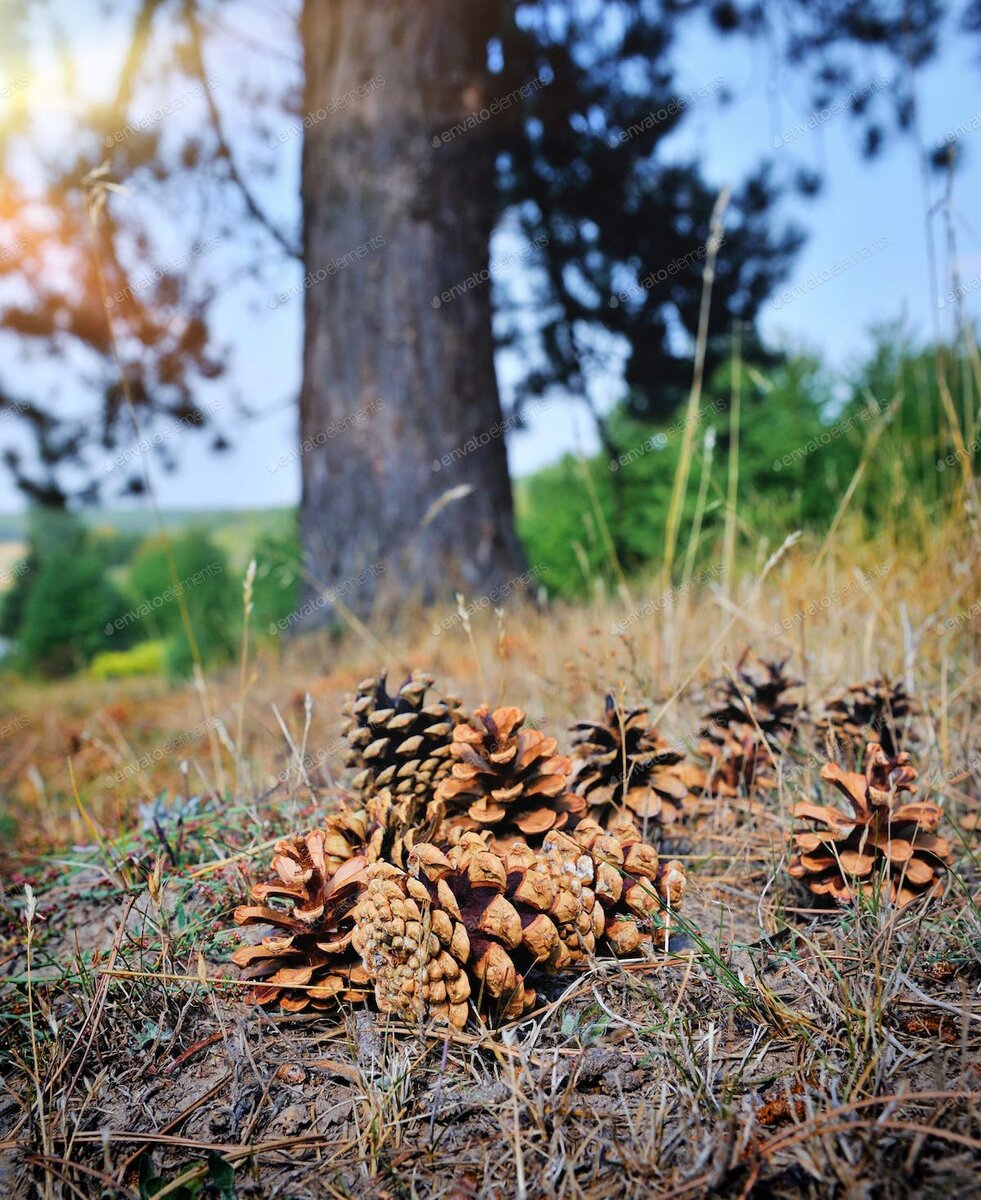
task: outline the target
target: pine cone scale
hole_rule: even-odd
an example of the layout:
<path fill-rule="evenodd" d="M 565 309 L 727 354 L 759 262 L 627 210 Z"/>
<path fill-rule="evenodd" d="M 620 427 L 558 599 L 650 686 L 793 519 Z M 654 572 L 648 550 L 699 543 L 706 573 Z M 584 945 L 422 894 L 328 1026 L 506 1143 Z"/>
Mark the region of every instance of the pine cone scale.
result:
<path fill-rule="evenodd" d="M 907 753 L 890 760 L 879 743 L 870 743 L 866 750 L 864 776 L 830 763 L 821 770 L 821 778 L 833 784 L 851 805 L 851 815 L 805 802 L 795 806 L 795 817 L 812 821 L 817 828 L 793 834 L 795 853 L 788 870 L 793 877 L 804 880 L 815 895 L 831 894 L 839 903 L 847 903 L 875 877 L 882 877 L 892 901 L 901 905 L 927 895 L 937 894 L 942 888 L 941 875 L 950 861 L 950 843 L 934 834 L 942 814 L 939 806 L 906 798 L 916 790 L 916 772 Z"/>

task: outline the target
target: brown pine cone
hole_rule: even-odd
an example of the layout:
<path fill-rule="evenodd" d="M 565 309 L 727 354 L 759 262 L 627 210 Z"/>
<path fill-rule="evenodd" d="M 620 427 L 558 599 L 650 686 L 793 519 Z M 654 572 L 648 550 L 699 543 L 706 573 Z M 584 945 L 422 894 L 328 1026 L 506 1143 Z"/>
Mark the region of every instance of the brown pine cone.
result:
<path fill-rule="evenodd" d="M 763 661 L 746 650 L 740 658 L 733 678 L 727 677 L 717 680 L 713 686 L 715 695 L 713 706 L 706 715 L 705 735 L 714 739 L 724 730 L 731 731 L 741 742 L 748 735 L 763 736 L 773 748 L 782 749 L 789 743 L 800 712 L 800 704 L 786 694 L 791 690 L 800 686 L 800 681 L 785 674 L 785 662 Z"/>
<path fill-rule="evenodd" d="M 410 857 L 410 874 L 381 863 L 369 868 L 367 888 L 355 911 L 355 945 L 374 981 L 379 1008 L 413 1019 L 437 1019 L 462 1028 L 468 1016 L 468 1000 L 485 1005 L 491 1000 L 504 1018 L 517 1017 L 534 1005 L 537 993 L 525 983 L 525 972 L 539 963 L 558 970 L 592 953 L 603 928 L 603 912 L 568 858 L 516 844 L 504 857 L 490 849 L 481 835 L 464 832 L 446 854 L 433 845 L 418 845 Z M 580 871 L 590 873 L 588 858 Z"/>
<path fill-rule="evenodd" d="M 806 802 L 798 803 L 793 815 L 814 822 L 815 830 L 793 833 L 794 856 L 788 867 L 790 875 L 803 880 L 816 896 L 830 896 L 840 904 L 848 904 L 862 891 L 881 881 L 893 902 L 901 906 L 918 898 L 940 894 L 943 884 L 942 873 L 951 860 L 950 843 L 936 833 L 943 812 L 936 804 L 914 800 L 916 772 L 907 753 L 890 760 L 878 743 L 867 744 L 864 775 L 844 770 L 832 762 L 823 766 L 820 777 L 834 784 L 850 804 L 851 813 Z"/>
<path fill-rule="evenodd" d="M 257 904 L 239 906 L 233 915 L 237 925 L 270 925 L 283 932 L 280 936 L 265 937 L 260 944 L 243 944 L 231 956 L 245 979 L 261 981 L 247 995 L 254 1002 L 265 1005 L 277 1002 L 286 1011 L 299 1012 L 308 1008 L 327 1009 L 341 1000 L 364 1001 L 368 995 L 368 975 L 351 944 L 354 924 L 353 909 L 365 883 L 366 859 L 358 854 L 332 870 L 328 845 L 331 838 L 321 829 L 303 836 L 279 842 L 272 865 L 278 877 L 270 882 L 257 884 L 250 893 Z M 289 908 L 273 908 L 266 903 L 269 899 L 288 901 Z"/>
<path fill-rule="evenodd" d="M 730 798 L 741 796 L 751 797 L 761 792 L 772 790 L 778 785 L 771 751 L 757 732 L 741 726 L 736 729 L 707 730 L 699 742 L 698 751 L 708 761 L 700 782 L 701 790 L 708 795 Z"/>
<path fill-rule="evenodd" d="M 493 1008 L 509 1019 L 532 1008 L 538 999 L 527 975 L 534 966 L 554 973 L 592 957 L 604 938 L 617 953 L 628 954 L 653 944 L 657 913 L 681 906 L 686 875 L 681 862 L 660 864 L 655 850 L 641 841 L 635 828 L 624 825 L 615 835 L 586 820 L 572 834 L 550 831 L 540 849 L 516 842 L 502 855 L 487 846 L 488 833 L 461 832 L 447 853 L 431 845 L 417 845 L 410 856 L 409 872 L 379 862 L 368 869 L 368 885 L 355 911 L 355 944 L 374 983 L 379 1008 L 416 1020 L 436 1019 L 463 1028 L 470 1003 Z"/>
<path fill-rule="evenodd" d="M 572 727 L 576 734 L 573 752 L 574 763 L 572 790 L 587 801 L 589 814 L 604 823 L 616 807 L 624 806 L 642 820 L 670 824 L 684 817 L 686 805 L 692 800 L 692 785 L 700 782 L 702 773 L 698 767 L 685 761 L 684 753 L 672 747 L 649 722 L 649 709 L 638 707 L 622 713 L 612 694 L 606 694 L 603 719 L 599 722 L 581 721 Z"/>
<path fill-rule="evenodd" d="M 877 678 L 849 686 L 844 692 L 830 698 L 816 721 L 816 728 L 824 737 L 830 753 L 839 750 L 848 762 L 853 762 L 869 741 L 878 741 L 888 758 L 894 758 L 903 747 L 903 742 L 919 709 L 900 681 L 893 684 Z"/>
<path fill-rule="evenodd" d="M 451 745 L 454 727 L 464 718 L 459 699 L 441 698 L 426 705 L 426 694 L 433 684 L 433 677 L 416 670 L 392 697 L 386 690 L 386 674 L 363 680 L 344 704 L 343 734 L 348 744 L 347 765 L 357 770 L 350 787 L 366 801 L 377 796 L 388 811 L 395 809 L 395 820 L 409 829 L 420 825 L 440 781 L 448 774 L 451 766 Z"/>
<path fill-rule="evenodd" d="M 681 908 L 687 883 L 685 866 L 678 859 L 661 864 L 657 851 L 643 839 L 637 826 L 621 815 L 605 831 L 592 819 L 584 819 L 571 832 L 550 834 L 547 844 L 565 857 L 585 851 L 592 863 L 592 887 L 605 913 L 604 938 L 616 955 L 631 955 L 646 947 L 654 948 L 658 930 L 670 929 L 671 914 Z"/>
<path fill-rule="evenodd" d="M 441 782 L 436 793 L 437 806 L 445 806 L 445 816 L 450 825 L 474 831 L 489 829 L 494 844 L 503 851 L 516 839 L 536 845 L 550 829 L 560 829 L 586 809 L 585 800 L 567 792 L 570 759 L 556 753 L 557 741 L 534 729 L 524 728 L 525 714 L 516 707 L 499 708 L 492 714 L 485 704 L 476 710 L 471 722 L 458 725 L 454 732 L 452 774 Z M 431 816 L 440 815 L 437 808 L 430 808 Z"/>

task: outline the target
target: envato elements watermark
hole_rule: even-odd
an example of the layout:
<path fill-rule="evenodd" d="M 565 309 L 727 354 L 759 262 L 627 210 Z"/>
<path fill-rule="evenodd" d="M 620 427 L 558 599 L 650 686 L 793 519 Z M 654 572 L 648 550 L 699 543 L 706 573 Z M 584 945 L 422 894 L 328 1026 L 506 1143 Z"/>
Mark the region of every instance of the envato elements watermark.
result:
<path fill-rule="evenodd" d="M 511 595 L 523 590 L 549 573 L 550 567 L 546 564 L 537 564 L 527 571 L 497 586 L 487 594 L 464 603 L 461 598 L 456 612 L 433 624 L 431 632 L 434 637 L 440 636 L 462 622 L 469 621 L 470 617 L 492 605 L 496 607 Z"/>
<path fill-rule="evenodd" d="M 950 453 L 943 458 L 937 460 L 936 469 L 939 472 L 943 472 L 949 467 L 954 466 L 958 461 L 971 458 L 976 451 L 981 447 L 981 435 L 978 435 L 971 444 L 965 446 Z"/>
<path fill-rule="evenodd" d="M 27 248 L 27 241 L 23 236 L 17 235 L 11 240 L 0 245 L 0 262 L 2 262 L 24 252 Z"/>
<path fill-rule="evenodd" d="M 20 714 L 0 726 L 0 741 L 4 740 L 25 728 L 31 723 L 29 718 L 25 714 Z"/>
<path fill-rule="evenodd" d="M 981 287 L 981 274 L 977 274 L 969 280 L 959 284 L 956 288 L 952 289 L 937 301 L 937 308 L 942 310 L 949 304 L 954 304 L 969 294 Z"/>
<path fill-rule="evenodd" d="M 143 602 L 136 608 L 130 610 L 122 616 L 106 624 L 103 631 L 108 636 L 149 615 L 203 582 L 222 573 L 223 567 L 220 562 L 211 563 L 174 585 L 170 585 L 161 593 Z"/>
<path fill-rule="evenodd" d="M 221 723 L 220 718 L 208 718 L 188 731 L 177 734 L 161 746 L 142 755 L 133 762 L 103 776 L 103 787 L 112 788 L 193 744 L 210 729 L 220 727 Z"/>
<path fill-rule="evenodd" d="M 859 424 L 864 424 L 881 413 L 882 409 L 879 402 L 873 398 L 866 407 L 846 418 L 836 421 L 833 425 L 794 450 L 773 461 L 773 471 L 778 472 L 801 460 L 811 453 L 825 447 Z"/>
<path fill-rule="evenodd" d="M 977 111 L 965 124 L 960 124 L 937 140 L 935 147 L 939 149 L 956 142 L 962 138 L 981 129 L 981 111 Z"/>
<path fill-rule="evenodd" d="M 708 253 L 708 244 L 704 243 L 688 253 L 673 260 L 665 266 L 648 273 L 629 288 L 619 292 L 609 298 L 608 303 L 609 308 L 616 308 L 630 299 L 637 297 L 659 284 L 665 282 L 693 264 L 705 260 Z M 719 240 L 718 246 L 720 250 L 727 243 L 724 237 Z"/>
<path fill-rule="evenodd" d="M 354 262 L 365 258 L 370 254 L 386 245 L 384 237 L 379 235 L 371 238 L 357 247 L 344 253 L 340 258 L 331 258 L 326 265 L 308 273 L 301 282 L 279 293 L 270 300 L 268 307 L 274 310 L 291 299 L 316 286 L 349 266 Z"/>
<path fill-rule="evenodd" d="M 490 267 L 472 273 L 460 282 L 432 297 L 431 308 L 438 309 L 477 287 L 489 282 L 491 275 Z M 535 238 L 516 255 L 505 255 L 497 259 L 494 264 L 495 274 L 507 270 L 517 262 L 525 262 L 534 257 L 534 252 L 543 248 L 549 244 L 549 237 L 543 234 Z"/>
<path fill-rule="evenodd" d="M 24 90 L 30 86 L 30 78 L 25 75 L 16 78 L 11 83 L 0 88 L 0 103 L 11 98 L 18 92 Z"/>
<path fill-rule="evenodd" d="M 201 405 L 192 413 L 173 421 L 168 425 L 152 434 L 142 436 L 125 450 L 119 453 L 105 465 L 104 471 L 107 474 L 129 463 L 134 459 L 170 440 L 184 431 L 188 427 L 198 427 L 204 423 L 204 417 L 213 415 L 220 406 L 220 400 L 214 399 Z"/>
<path fill-rule="evenodd" d="M 5 406 L 0 411 L 0 422 L 4 422 L 14 415 L 21 415 L 30 411 L 30 405 L 28 402 L 19 400 L 11 400 L 6 402 Z"/>
<path fill-rule="evenodd" d="M 935 630 L 937 636 L 942 636 L 975 617 L 981 614 L 981 598 L 973 603 L 969 609 L 964 609 L 940 622 L 936 625 Z"/>
<path fill-rule="evenodd" d="M 310 770 L 322 766 L 331 760 L 335 755 L 348 749 L 348 745 L 345 739 L 337 739 L 318 751 L 307 753 L 299 764 L 294 760 L 275 777 L 276 784 L 288 784 L 294 772 L 301 776 Z"/>
<path fill-rule="evenodd" d="M 527 413 L 535 414 L 547 406 L 547 399 L 538 398 L 528 403 L 521 414 L 514 413 L 493 425 L 488 429 L 473 435 L 464 442 L 438 458 L 433 459 L 431 466 L 433 473 L 452 466 L 455 462 L 484 447 L 497 438 L 505 435 L 518 427 Z"/>
<path fill-rule="evenodd" d="M 300 123 L 292 126 L 270 139 L 267 147 L 274 149 L 285 144 L 317 124 L 342 111 L 352 104 L 363 99 L 373 91 L 385 85 L 385 79 L 381 76 L 373 76 L 364 83 L 350 89 L 338 98 L 330 100 L 326 105 L 308 113 L 301 119 Z"/>
<path fill-rule="evenodd" d="M 381 398 L 370 401 L 355 413 L 346 415 L 330 423 L 322 430 L 313 435 L 304 438 L 299 447 L 291 449 L 277 458 L 270 460 L 267 469 L 270 473 L 275 473 L 294 462 L 298 462 L 305 454 L 324 445 L 328 441 L 352 429 L 360 427 L 384 407 L 384 402 Z"/>
<path fill-rule="evenodd" d="M 891 80 L 880 77 L 865 87 L 838 98 L 828 105 L 812 113 L 804 122 L 798 123 L 774 137 L 773 146 L 777 149 L 812 131 L 827 122 L 840 113 L 866 100 L 877 91 L 890 86 Z"/>
<path fill-rule="evenodd" d="M 206 79 L 204 83 L 187 90 L 179 96 L 133 122 L 129 122 L 122 128 L 104 136 L 103 143 L 107 150 L 140 132 L 145 132 L 167 117 L 181 110 L 191 101 L 204 95 L 206 91 L 215 89 L 221 86 L 219 79 Z"/>
<path fill-rule="evenodd" d="M 11 569 L 0 576 L 0 592 L 6 591 L 19 578 L 27 574 L 31 570 L 31 565 L 28 559 L 22 559 L 15 563 Z"/>
<path fill-rule="evenodd" d="M 198 243 L 178 258 L 164 267 L 157 268 L 141 276 L 130 285 L 105 298 L 104 304 L 107 309 L 111 309 L 125 300 L 151 287 L 165 277 L 180 273 L 192 262 L 201 258 L 220 246 L 223 242 L 220 237 Z"/>
<path fill-rule="evenodd" d="M 618 132 L 609 132 L 608 143 L 612 148 L 624 144 L 633 138 L 652 129 L 685 111 L 691 104 L 712 92 L 722 89 L 727 82 L 723 77 L 717 77 L 680 96 L 674 98 L 661 108 L 651 111 L 639 121 L 632 123 L 625 129 Z"/>
<path fill-rule="evenodd" d="M 549 85 L 552 79 L 539 76 L 515 89 L 505 96 L 493 100 L 489 105 L 467 115 L 464 119 L 438 134 L 434 134 L 431 139 L 431 145 L 436 148 L 453 140 L 459 135 L 470 131 L 495 116 L 506 111 L 521 100 L 527 99 L 532 93 Z"/>
<path fill-rule="evenodd" d="M 835 589 L 801 609 L 796 610 L 792 615 L 774 623 L 770 630 L 770 634 L 775 637 L 781 637 L 785 633 L 802 625 L 804 621 L 840 603 L 860 589 L 867 589 L 875 581 L 888 574 L 892 568 L 892 564 L 880 563 L 868 572 L 862 572 L 860 579 L 851 579 L 845 584 Z"/>
<path fill-rule="evenodd" d="M 642 457 L 648 452 L 665 448 L 672 438 L 685 431 L 690 423 L 696 426 L 709 416 L 724 411 L 728 403 L 726 399 L 721 397 L 701 408 L 695 418 L 685 417 L 674 422 L 665 430 L 653 434 L 638 445 L 610 459 L 607 466 L 611 472 L 615 472 Z"/>
<path fill-rule="evenodd" d="M 672 587 L 664 593 L 645 602 L 617 621 L 610 623 L 609 632 L 612 636 L 623 635 L 634 625 L 662 611 L 681 597 L 709 582 L 717 580 L 725 573 L 725 566 L 720 563 L 704 570 L 693 576 L 683 584 Z"/>
<path fill-rule="evenodd" d="M 891 243 L 888 238 L 879 237 L 845 257 L 835 262 L 832 266 L 810 276 L 802 283 L 786 290 L 770 301 L 771 307 L 778 311 L 786 305 L 812 291 L 870 257 L 875 253 L 889 247 Z"/>
<path fill-rule="evenodd" d="M 370 581 L 385 574 L 386 568 L 384 562 L 377 562 L 337 585 L 329 587 L 326 591 L 308 601 L 290 615 L 269 624 L 267 631 L 270 635 L 280 634 L 296 623 L 301 622 L 315 613 L 331 605 L 338 599 L 363 586 Z"/>

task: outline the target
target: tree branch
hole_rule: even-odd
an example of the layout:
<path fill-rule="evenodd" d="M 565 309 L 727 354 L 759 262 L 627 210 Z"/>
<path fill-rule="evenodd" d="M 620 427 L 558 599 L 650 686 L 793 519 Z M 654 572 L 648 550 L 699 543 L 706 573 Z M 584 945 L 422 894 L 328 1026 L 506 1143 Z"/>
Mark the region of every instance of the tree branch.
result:
<path fill-rule="evenodd" d="M 222 120 L 207 80 L 204 63 L 202 34 L 194 0 L 185 0 L 184 11 L 190 36 L 194 67 L 201 81 L 211 124 L 217 141 L 218 155 L 227 164 L 230 180 L 238 190 L 251 217 L 266 230 L 287 254 L 302 262 L 302 250 L 290 241 L 265 213 L 238 170 L 230 145 L 225 136 Z"/>

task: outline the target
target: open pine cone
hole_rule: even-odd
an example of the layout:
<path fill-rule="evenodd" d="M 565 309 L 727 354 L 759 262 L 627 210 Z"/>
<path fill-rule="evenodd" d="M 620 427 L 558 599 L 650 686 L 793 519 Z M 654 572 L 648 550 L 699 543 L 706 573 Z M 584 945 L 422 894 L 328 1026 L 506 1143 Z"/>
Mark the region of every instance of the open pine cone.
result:
<path fill-rule="evenodd" d="M 681 908 L 687 883 L 685 866 L 678 859 L 661 864 L 656 849 L 644 841 L 637 826 L 620 815 L 614 818 L 605 830 L 590 818 L 581 821 L 571 833 L 554 833 L 549 836 L 548 845 L 565 858 L 586 851 L 592 864 L 592 888 L 604 911 L 604 939 L 616 955 L 632 955 L 652 943 L 657 927 L 670 929 L 671 914 Z"/>
<path fill-rule="evenodd" d="M 802 879 L 816 896 L 830 896 L 842 904 L 850 903 L 863 888 L 871 888 L 879 879 L 893 902 L 903 906 L 922 896 L 938 894 L 942 888 L 942 872 L 952 856 L 948 840 L 935 835 L 943 812 L 936 804 L 914 800 L 916 772 L 907 753 L 890 759 L 878 743 L 867 744 L 864 775 L 843 770 L 834 762 L 823 766 L 820 777 L 834 784 L 850 803 L 851 813 L 802 801 L 795 807 L 794 816 L 812 821 L 815 829 L 793 834 L 795 854 L 788 867 L 791 876 Z"/>
<path fill-rule="evenodd" d="M 386 676 L 365 679 L 345 702 L 343 732 L 348 744 L 347 765 L 357 770 L 350 787 L 364 798 L 380 799 L 386 817 L 395 808 L 397 813 L 387 819 L 411 828 L 420 826 L 440 781 L 448 774 L 451 766 L 451 745 L 454 727 L 464 718 L 459 700 L 447 697 L 426 704 L 426 694 L 433 684 L 432 677 L 416 670 L 392 697 L 386 690 Z"/>
<path fill-rule="evenodd" d="M 789 743 L 800 709 L 800 704 L 786 694 L 800 685 L 800 681 L 788 676 L 784 670 L 785 662 L 769 662 L 758 659 L 747 651 L 740 658 L 733 678 L 727 677 L 715 681 L 713 706 L 706 715 L 707 735 L 711 737 L 719 734 L 721 730 L 729 730 L 742 740 L 748 733 L 761 734 L 774 749 L 782 749 Z"/>
<path fill-rule="evenodd" d="M 705 729 L 698 747 L 699 751 L 709 762 L 702 775 L 701 790 L 710 795 L 726 798 L 741 796 L 752 797 L 758 793 L 775 789 L 777 782 L 771 751 L 755 730 L 748 730 L 743 726 L 736 729 Z"/>
<path fill-rule="evenodd" d="M 442 806 L 450 826 L 475 831 L 488 829 L 496 846 L 504 851 L 515 838 L 536 845 L 550 829 L 561 829 L 586 809 L 585 799 L 567 792 L 570 758 L 556 754 L 557 741 L 537 730 L 524 727 L 525 714 L 516 707 L 499 708 L 492 714 L 486 704 L 476 710 L 471 722 L 456 726 L 452 744 L 453 764 L 451 774 L 438 785 L 433 815 L 437 817 Z"/>
<path fill-rule="evenodd" d="M 849 686 L 845 691 L 829 699 L 816 722 L 816 727 L 824 736 L 829 748 L 840 748 L 849 760 L 853 760 L 869 740 L 877 741 L 890 759 L 899 753 L 909 724 L 919 710 L 914 700 L 907 693 L 901 681 L 892 684 L 878 678 Z"/>
<path fill-rule="evenodd" d="M 328 1009 L 339 1000 L 363 1001 L 368 995 L 368 975 L 351 944 L 354 925 L 353 908 L 365 884 L 366 859 L 358 854 L 334 868 L 330 834 L 317 829 L 303 836 L 279 842 L 272 865 L 278 879 L 256 885 L 251 891 L 256 904 L 237 907 L 234 916 L 237 925 L 270 925 L 283 932 L 278 936 L 265 937 L 259 944 L 243 944 L 231 956 L 245 979 L 261 981 L 249 993 L 250 1000 L 264 1005 L 278 1002 L 285 1011 L 298 1012 L 308 1009 Z M 271 899 L 285 900 L 291 906 L 287 909 L 270 907 L 266 902 Z"/>
<path fill-rule="evenodd" d="M 471 1003 L 489 1007 L 489 1000 L 506 1019 L 518 1016 L 536 1004 L 537 994 L 526 978 L 533 966 L 558 972 L 593 955 L 604 936 L 617 953 L 632 953 L 651 942 L 655 913 L 665 906 L 677 909 L 684 893 L 685 873 L 681 863 L 659 864 L 656 852 L 628 828 L 617 836 L 585 820 L 572 836 L 553 830 L 537 850 L 517 841 L 502 855 L 487 846 L 488 835 L 464 831 L 446 853 L 432 845 L 416 845 L 407 872 L 381 862 L 368 869 L 368 885 L 355 910 L 355 943 L 374 982 L 379 1008 L 415 1020 L 433 1019 L 464 1027 Z"/>
<path fill-rule="evenodd" d="M 784 663 L 761 661 L 746 650 L 740 659 L 733 678 L 726 677 L 715 682 L 713 707 L 707 712 L 698 749 L 709 764 L 701 785 L 707 794 L 730 798 L 740 795 L 749 796 L 776 788 L 776 775 L 772 752 L 782 753 L 789 743 L 800 712 L 800 705 L 785 694 L 800 683 L 785 673 Z"/>
<path fill-rule="evenodd" d="M 538 962 L 559 969 L 593 951 L 604 924 L 603 913 L 579 875 L 542 852 L 517 843 L 505 857 L 491 850 L 481 835 L 465 832 L 446 854 L 433 845 L 418 845 L 410 857 L 410 873 L 382 863 L 369 868 L 367 888 L 355 911 L 355 945 L 374 981 L 379 1008 L 413 1019 L 437 1019 L 461 1028 L 466 1024 L 470 1001 L 495 1001 L 504 1017 L 516 1017 L 534 1005 L 537 993 L 526 985 L 523 973 Z"/>
<path fill-rule="evenodd" d="M 601 722 L 580 721 L 572 728 L 577 735 L 574 740 L 572 790 L 586 800 L 590 814 L 602 823 L 616 807 L 624 806 L 641 820 L 669 824 L 683 818 L 687 802 L 692 799 L 692 788 L 701 782 L 702 770 L 685 760 L 684 753 L 672 747 L 649 722 L 649 709 L 640 706 L 622 714 L 612 694 L 607 694 Z"/>

